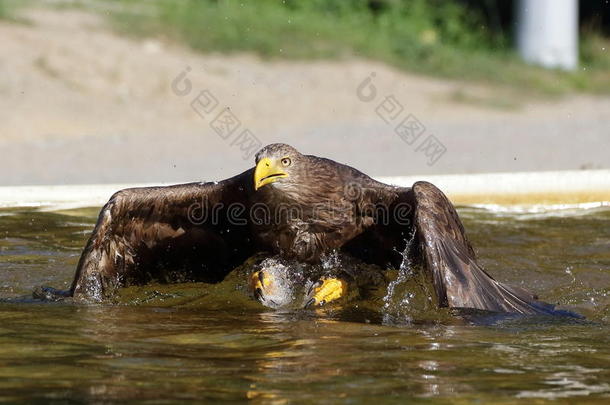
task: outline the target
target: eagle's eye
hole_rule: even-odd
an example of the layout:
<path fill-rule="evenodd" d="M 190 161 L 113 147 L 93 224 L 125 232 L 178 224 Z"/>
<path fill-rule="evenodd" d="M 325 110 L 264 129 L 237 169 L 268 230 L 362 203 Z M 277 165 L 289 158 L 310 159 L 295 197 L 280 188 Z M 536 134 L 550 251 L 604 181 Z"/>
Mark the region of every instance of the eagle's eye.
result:
<path fill-rule="evenodd" d="M 290 165 L 291 163 L 291 162 L 290 158 L 286 157 L 281 159 L 281 164 L 286 167 Z"/>

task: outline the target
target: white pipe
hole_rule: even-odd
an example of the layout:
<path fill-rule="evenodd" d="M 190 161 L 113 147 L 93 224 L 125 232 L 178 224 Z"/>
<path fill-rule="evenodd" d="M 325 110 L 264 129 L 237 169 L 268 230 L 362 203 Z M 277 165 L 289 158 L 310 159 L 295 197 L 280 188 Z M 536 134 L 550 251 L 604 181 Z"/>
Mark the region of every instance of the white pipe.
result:
<path fill-rule="evenodd" d="M 559 68 L 569 70 L 575 69 L 578 64 L 578 0 L 519 0 L 517 7 L 517 42 L 520 55 L 526 62 L 550 68 Z"/>

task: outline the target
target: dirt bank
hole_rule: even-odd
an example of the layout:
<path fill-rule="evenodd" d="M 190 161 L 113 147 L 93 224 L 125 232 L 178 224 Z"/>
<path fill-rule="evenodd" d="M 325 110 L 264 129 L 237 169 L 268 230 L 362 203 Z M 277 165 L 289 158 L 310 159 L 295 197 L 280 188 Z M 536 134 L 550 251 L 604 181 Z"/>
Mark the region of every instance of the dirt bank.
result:
<path fill-rule="evenodd" d="M 609 167 L 610 133 L 610 98 L 579 95 L 560 100 L 522 103 L 517 95 L 457 82 L 410 75 L 371 61 L 309 62 L 262 61 L 253 56 L 199 55 L 179 46 L 155 40 L 134 40 L 115 35 L 100 16 L 81 11 L 39 9 L 27 11 L 28 24 L 0 22 L 0 166 L 0 185 L 35 184 L 151 182 L 184 181 L 225 178 L 253 164 L 247 146 L 237 140 L 245 129 L 261 143 L 287 142 L 308 153 L 323 155 L 351 164 L 371 174 L 388 176 L 427 173 L 454 173 L 549 170 Z M 211 124 L 224 107 L 229 107 L 238 128 Z M 419 127 L 399 136 L 394 128 L 410 114 L 418 120 Z M 196 102 L 201 116 L 190 105 L 203 89 L 211 113 L 202 112 L 202 97 Z M 190 93 L 186 91 L 184 80 L 171 84 L 180 73 L 189 68 Z M 431 148 L 431 139 L 441 143 Z M 358 87 L 369 77 L 371 82 Z M 386 96 L 394 96 L 383 105 Z"/>

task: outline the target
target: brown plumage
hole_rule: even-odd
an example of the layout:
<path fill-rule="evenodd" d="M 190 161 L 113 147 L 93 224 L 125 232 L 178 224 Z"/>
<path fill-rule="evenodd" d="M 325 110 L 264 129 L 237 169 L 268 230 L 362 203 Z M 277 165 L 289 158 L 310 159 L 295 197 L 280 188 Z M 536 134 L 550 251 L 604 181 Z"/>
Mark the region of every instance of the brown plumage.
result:
<path fill-rule="evenodd" d="M 553 306 L 540 302 L 526 291 L 506 286 L 494 280 L 478 264 L 455 209 L 443 193 L 430 183 L 418 182 L 411 188 L 395 187 L 378 182 L 355 169 L 327 159 L 302 154 L 286 144 L 271 144 L 256 154 L 256 167 L 232 178 L 216 183 L 195 183 L 166 187 L 126 189 L 116 193 L 102 209 L 92 235 L 81 257 L 71 291 L 71 295 L 99 299 L 109 296 L 117 287 L 132 283 L 143 283 L 151 279 L 220 281 L 233 269 L 255 253 L 268 252 L 306 262 L 315 262 L 335 250 L 340 250 L 366 262 L 398 268 L 403 258 L 401 254 L 415 231 L 416 244 L 408 253 L 415 263 L 420 263 L 433 281 L 439 304 L 443 306 L 521 313 L 552 313 Z"/>

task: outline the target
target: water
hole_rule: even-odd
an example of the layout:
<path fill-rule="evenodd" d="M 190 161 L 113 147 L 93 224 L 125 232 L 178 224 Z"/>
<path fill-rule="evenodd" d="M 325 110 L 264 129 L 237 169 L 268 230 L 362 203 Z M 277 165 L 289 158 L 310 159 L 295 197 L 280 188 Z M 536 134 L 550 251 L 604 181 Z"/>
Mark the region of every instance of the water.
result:
<path fill-rule="evenodd" d="M 125 290 L 116 305 L 76 305 L 64 303 L 0 302 L 0 402 L 107 403 L 135 400 L 145 403 L 182 402 L 220 399 L 261 403 L 362 402 L 493 403 L 608 403 L 610 392 L 610 209 L 593 209 L 538 213 L 496 213 L 472 207 L 459 210 L 469 235 L 483 264 L 497 278 L 535 291 L 544 299 L 588 316 L 586 321 L 543 318 L 486 318 L 477 325 L 442 314 L 435 318 L 419 317 L 416 312 L 397 309 L 398 301 L 406 299 L 403 282 L 394 285 L 395 301 L 380 299 L 324 309 L 282 312 L 264 308 L 247 296 L 237 275 L 218 285 L 194 284 L 136 287 Z M 49 213 L 24 209 L 4 209 L 0 211 L 0 298 L 14 298 L 29 294 L 34 287 L 42 284 L 65 288 L 70 284 L 78 257 L 97 214 L 96 208 Z"/>

